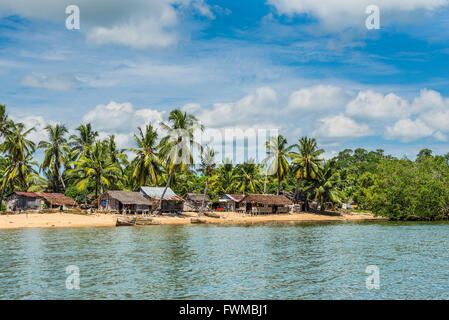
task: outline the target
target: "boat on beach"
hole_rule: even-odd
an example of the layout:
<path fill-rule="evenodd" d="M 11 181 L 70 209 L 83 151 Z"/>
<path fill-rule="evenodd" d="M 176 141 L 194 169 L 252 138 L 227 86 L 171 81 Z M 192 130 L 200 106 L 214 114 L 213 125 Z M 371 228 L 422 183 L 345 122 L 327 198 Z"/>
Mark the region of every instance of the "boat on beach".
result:
<path fill-rule="evenodd" d="M 116 222 L 116 226 L 132 226 L 136 225 L 136 218 L 133 218 L 119 217 Z"/>

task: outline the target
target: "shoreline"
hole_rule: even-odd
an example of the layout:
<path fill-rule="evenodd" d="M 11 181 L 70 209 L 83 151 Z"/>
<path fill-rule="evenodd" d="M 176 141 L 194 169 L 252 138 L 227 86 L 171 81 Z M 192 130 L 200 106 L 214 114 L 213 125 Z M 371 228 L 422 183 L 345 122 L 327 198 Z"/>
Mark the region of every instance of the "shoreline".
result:
<path fill-rule="evenodd" d="M 202 216 L 199 218 L 197 213 L 183 213 L 183 215 L 174 217 L 168 216 L 151 217 L 156 225 L 194 225 L 201 224 L 230 225 L 243 225 L 263 223 L 284 223 L 337 222 L 364 221 L 387 221 L 388 219 L 380 217 L 375 217 L 370 214 L 344 214 L 340 216 L 332 216 L 320 214 L 308 213 L 302 213 L 271 215 L 249 216 L 241 214 L 229 212 L 224 214 L 219 218 L 214 218 Z M 94 227 L 116 227 L 117 218 L 124 216 L 112 214 L 92 214 L 88 215 L 68 213 L 33 213 L 23 214 L 3 215 L 0 216 L 0 230 L 39 228 L 71 228 Z M 200 223 L 192 223 L 192 218 L 200 221 Z"/>

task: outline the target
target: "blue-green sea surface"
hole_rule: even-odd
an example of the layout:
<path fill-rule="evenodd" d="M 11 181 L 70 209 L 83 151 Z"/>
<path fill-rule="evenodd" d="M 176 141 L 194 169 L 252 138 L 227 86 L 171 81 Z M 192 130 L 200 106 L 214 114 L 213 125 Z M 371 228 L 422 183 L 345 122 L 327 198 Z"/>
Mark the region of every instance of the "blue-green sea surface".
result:
<path fill-rule="evenodd" d="M 0 299 L 449 299 L 449 223 L 401 223 L 379 222 L 375 223 L 301 224 L 273 224 L 246 226 L 161 226 L 106 228 L 42 229 L 0 230 Z M 368 265 L 378 269 L 379 289 L 374 288 L 376 273 L 366 271 Z M 79 289 L 76 289 L 76 273 L 79 269 Z"/>

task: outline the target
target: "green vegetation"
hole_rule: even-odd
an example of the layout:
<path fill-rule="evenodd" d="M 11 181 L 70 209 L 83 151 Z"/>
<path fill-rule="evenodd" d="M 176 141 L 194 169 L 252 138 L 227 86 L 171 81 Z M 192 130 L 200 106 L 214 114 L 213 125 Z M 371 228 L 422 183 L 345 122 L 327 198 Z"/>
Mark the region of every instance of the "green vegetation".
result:
<path fill-rule="evenodd" d="M 301 137 L 296 144 L 289 145 L 286 138 L 280 136 L 270 139 L 266 146 L 266 158 L 258 165 L 252 160 L 242 164 L 216 163 L 217 152 L 208 146 L 199 146 L 192 140 L 195 129 L 204 130 L 195 117 L 176 109 L 170 113 L 167 123 L 161 123 L 162 131 L 158 132 L 150 125 L 136 131 L 134 148 L 118 150 L 113 135 L 102 140 L 90 124 L 79 125 L 76 134 L 68 137 L 68 131 L 64 125 L 46 126 L 46 138 L 36 146 L 28 137 L 34 129 L 9 120 L 4 104 L 0 106 L 0 172 L 1 200 L 14 191 L 45 192 L 61 192 L 81 203 L 89 203 L 105 190 L 136 190 L 143 185 L 170 188 L 182 196 L 190 192 L 207 194 L 214 201 L 226 193 L 290 193 L 295 202 L 304 204 L 305 210 L 314 209 L 327 210 L 341 208 L 342 204 L 352 201 L 358 204 L 357 211 L 370 211 L 377 215 L 399 220 L 428 220 L 447 219 L 449 212 L 449 156 L 434 156 L 429 148 L 420 151 L 415 161 L 385 155 L 383 150 L 369 151 L 360 148 L 353 150 L 344 150 L 332 159 L 326 160 L 321 156 L 324 152 L 313 138 Z M 196 168 L 193 164 L 192 146 L 200 150 L 201 162 Z M 33 160 L 38 148 L 43 151 L 43 160 L 40 164 Z"/>

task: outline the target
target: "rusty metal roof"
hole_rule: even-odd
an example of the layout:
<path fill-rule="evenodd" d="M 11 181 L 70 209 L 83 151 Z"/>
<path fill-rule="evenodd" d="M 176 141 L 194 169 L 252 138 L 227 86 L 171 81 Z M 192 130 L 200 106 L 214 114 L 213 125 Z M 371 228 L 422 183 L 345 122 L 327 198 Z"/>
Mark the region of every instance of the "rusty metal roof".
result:
<path fill-rule="evenodd" d="M 20 196 L 31 198 L 42 198 L 46 201 L 54 205 L 77 205 L 76 201 L 60 193 L 42 193 L 24 192 L 18 191 L 14 193 Z"/>

